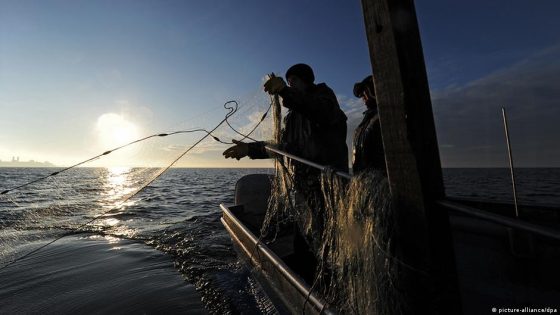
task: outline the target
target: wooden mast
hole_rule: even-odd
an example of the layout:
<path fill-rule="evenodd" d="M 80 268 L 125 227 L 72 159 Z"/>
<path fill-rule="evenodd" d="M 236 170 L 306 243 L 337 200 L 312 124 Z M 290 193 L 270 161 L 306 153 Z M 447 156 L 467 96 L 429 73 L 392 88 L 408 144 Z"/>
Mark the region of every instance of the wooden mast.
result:
<path fill-rule="evenodd" d="M 450 314 L 462 313 L 458 288 L 452 239 L 447 212 L 435 205 L 434 201 L 444 197 L 442 174 L 427 77 L 414 5 L 412 0 L 362 0 L 362 4 L 379 113 L 389 181 L 395 204 L 396 235 L 394 239 L 395 254 L 404 264 L 399 269 L 398 289 L 403 293 L 405 313 Z"/>

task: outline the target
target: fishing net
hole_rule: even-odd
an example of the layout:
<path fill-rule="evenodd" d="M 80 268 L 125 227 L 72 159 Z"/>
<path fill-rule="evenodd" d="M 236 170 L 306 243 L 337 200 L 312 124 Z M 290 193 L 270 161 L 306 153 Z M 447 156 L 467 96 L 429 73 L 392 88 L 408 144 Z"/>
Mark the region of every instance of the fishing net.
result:
<path fill-rule="evenodd" d="M 361 172 L 348 183 L 342 179 L 327 172 L 321 178 L 325 203 L 324 216 L 325 226 L 322 236 L 321 258 L 318 270 L 319 287 L 324 293 L 328 301 L 334 304 L 340 311 L 359 314 L 373 313 L 378 314 L 401 314 L 402 297 L 396 285 L 400 266 L 394 255 L 393 244 L 394 226 L 392 206 L 388 182 L 381 171 Z"/>
<path fill-rule="evenodd" d="M 319 176 L 320 185 L 315 192 L 306 191 L 299 199 L 288 167 L 281 165 L 274 180 L 269 206 L 261 232 L 262 239 L 272 240 L 291 226 L 296 226 L 296 233 L 301 233 L 316 261 L 308 260 L 304 263 L 315 264 L 311 281 L 312 290 L 324 297 L 329 305 L 342 313 L 364 314 L 368 313 L 383 314 L 399 314 L 402 297 L 395 285 L 401 267 L 394 256 L 392 242 L 393 229 L 392 206 L 387 180 L 380 171 L 364 172 L 349 181 L 336 175 L 330 170 Z M 301 266 L 294 266 L 299 271 L 308 269 Z"/>
<path fill-rule="evenodd" d="M 307 249 L 314 257 L 307 256 L 304 264 L 312 265 L 312 278 L 300 272 L 309 272 L 308 267 L 302 266 L 301 260 L 293 267 L 312 285 L 312 291 L 318 292 L 331 307 L 342 313 L 361 314 L 399 314 L 405 312 L 401 308 L 402 295 L 395 285 L 402 266 L 395 257 L 393 245 L 394 226 L 391 196 L 387 179 L 382 172 L 374 171 L 363 172 L 349 180 L 336 175 L 332 169 L 321 173 L 297 162 L 281 156 L 276 156 L 276 175 L 272 183 L 272 189 L 267 211 L 261 231 L 261 240 L 271 241 L 283 233 L 296 231 L 298 241 L 305 241 Z M 294 168 L 304 169 L 309 172 L 304 176 L 299 176 L 298 183 L 294 178 Z M 280 132 L 280 116 L 275 116 L 275 135 Z M 296 248 L 296 256 L 300 254 Z"/>
<path fill-rule="evenodd" d="M 270 101 L 262 91 L 255 91 L 235 101 L 227 102 L 223 107 L 217 106 L 209 111 L 191 117 L 171 127 L 178 131 L 154 134 L 137 140 L 120 142 L 116 147 L 96 147 L 100 153 L 91 158 L 67 168 L 4 168 L 0 173 L 0 268 L 4 269 L 67 235 L 86 232 L 133 239 L 146 240 L 159 233 L 167 226 L 185 219 L 186 215 L 182 212 L 176 215 L 166 212 L 165 197 L 150 195 L 150 185 L 171 167 L 210 166 L 208 160 L 222 160 L 221 152 L 231 143 L 231 139 L 242 139 L 239 133 L 258 139 L 272 137 L 271 119 L 269 114 Z M 139 201 L 153 203 L 148 207 L 136 208 Z M 164 190 L 172 199 L 174 189 Z"/>
<path fill-rule="evenodd" d="M 30 169 L 14 168 L 1 172 L 6 178 L 5 183 L 9 183 L 13 186 L 20 186 L 30 181 L 45 178 L 35 183 L 0 196 L 1 225 L 0 236 L 0 262 L 5 265 L 24 257 L 55 240 L 67 235 L 88 231 L 96 233 L 132 238 L 137 234 L 136 221 L 125 222 L 122 215 L 133 208 L 135 201 L 131 198 L 165 170 L 165 166 L 153 162 L 152 167 L 117 166 L 107 167 L 97 167 L 93 166 L 69 169 L 55 175 L 51 175 L 62 170 L 44 169 Z M 135 155 L 142 153 L 136 149 L 125 149 L 106 161 L 110 163 L 115 162 L 127 154 L 129 159 L 133 159 Z"/>

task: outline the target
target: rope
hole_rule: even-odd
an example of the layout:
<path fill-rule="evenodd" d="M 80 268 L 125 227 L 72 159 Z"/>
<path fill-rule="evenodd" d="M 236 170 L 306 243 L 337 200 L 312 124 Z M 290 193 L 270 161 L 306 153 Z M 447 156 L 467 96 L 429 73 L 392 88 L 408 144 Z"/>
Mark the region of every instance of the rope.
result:
<path fill-rule="evenodd" d="M 215 128 L 210 131 L 201 128 L 189 130 L 183 130 L 166 133 L 158 133 L 147 136 L 109 150 L 88 159 L 47 175 L 28 182 L 21 185 L 10 188 L 0 192 L 0 196 L 15 190 L 22 188 L 60 174 L 84 164 L 134 144 L 156 137 L 164 137 L 178 134 L 182 134 L 198 132 L 204 132 L 207 134 L 204 138 L 211 136 L 216 141 L 223 144 L 233 144 L 233 142 L 229 142 L 223 141 L 211 133 L 225 122 L 233 131 L 243 137 L 240 141 L 247 139 L 257 142 L 258 141 L 250 137 L 250 136 L 264 120 L 271 108 L 272 102 L 259 121 L 251 130 L 248 134 L 244 134 L 235 129 L 228 120 L 237 110 L 239 105 L 237 101 L 232 100 L 225 103 L 224 108 L 231 110 L 220 123 Z M 235 104 L 235 107 L 227 107 L 227 104 Z"/>
<path fill-rule="evenodd" d="M 194 129 L 192 130 L 176 131 L 168 133 L 164 133 L 154 134 L 128 143 L 104 152 L 100 154 L 86 160 L 80 162 L 73 165 L 39 178 L 28 182 L 18 186 L 10 188 L 0 192 L 0 195 L 3 195 L 15 190 L 19 189 L 44 180 L 51 177 L 55 176 L 72 169 L 89 162 L 97 159 L 103 156 L 108 155 L 116 151 L 134 144 L 156 137 L 164 137 L 172 135 L 189 133 L 198 132 L 205 132 L 210 135 L 217 141 L 221 143 L 228 144 L 233 144 L 226 142 L 222 141 L 217 137 L 213 135 L 205 129 Z"/>
<path fill-rule="evenodd" d="M 239 141 L 242 141 L 246 139 L 249 139 L 255 142 L 259 142 L 258 141 L 250 137 L 250 136 L 264 120 L 267 116 L 267 115 L 271 108 L 273 104 L 271 101 L 268 108 L 260 119 L 260 121 L 252 128 L 248 134 L 244 134 L 235 129 L 229 122 L 226 118 L 226 121 L 227 125 L 236 133 L 242 136 L 244 137 Z"/>
<path fill-rule="evenodd" d="M 89 224 L 104 216 L 108 213 L 120 207 L 143 190 L 158 178 L 189 152 L 209 136 L 211 136 L 214 140 L 223 144 L 233 144 L 233 142 L 226 142 L 221 140 L 216 136 L 212 134 L 215 131 L 225 122 L 232 130 L 243 137 L 241 140 L 248 139 L 258 141 L 250 137 L 250 136 L 265 119 L 272 106 L 272 102 L 257 124 L 252 128 L 248 134 L 244 134 L 235 129 L 228 120 L 231 116 L 237 112 L 239 105 L 237 101 L 233 100 L 224 103 L 223 107 L 229 111 L 225 116 L 223 120 L 218 123 L 212 130 L 201 129 L 183 130 L 165 133 L 160 133 L 147 136 L 117 147 L 63 169 L 15 187 L 10 188 L 0 192 L 0 196 L 55 176 L 86 163 L 92 161 L 126 147 L 156 137 L 164 137 L 172 135 L 199 132 L 204 132 L 207 134 L 192 145 L 168 165 L 157 173 L 147 182 L 143 185 L 135 192 L 129 195 L 116 206 L 94 217 L 90 220 L 77 227 L 76 230 L 80 230 Z M 64 234 L 22 256 L 14 259 L 0 268 L 1 271 L 21 260 L 31 256 L 48 246 L 67 236 L 75 233 L 75 230 Z"/>
<path fill-rule="evenodd" d="M 160 137 L 176 134 L 199 131 L 205 131 L 206 135 L 201 138 L 182 153 L 166 167 L 161 170 L 135 192 L 131 194 L 122 201 L 116 206 L 94 217 L 90 220 L 78 226 L 76 230 L 79 230 L 110 212 L 120 207 L 133 197 L 135 196 L 157 179 L 178 161 L 209 136 L 211 136 L 218 141 L 224 143 L 211 134 L 218 128 L 237 111 L 238 103 L 232 100 L 225 103 L 224 108 L 229 110 L 224 119 L 211 130 L 207 131 L 203 129 L 199 129 L 186 131 L 179 131 L 152 135 L 129 143 L 111 150 L 105 152 L 97 156 L 81 162 L 46 176 L 2 192 L 2 194 L 21 188 L 52 176 L 55 176 L 63 172 L 105 155 L 132 144 L 149 139 L 150 138 L 159 136 Z M 12 265 L 21 260 L 31 256 L 48 246 L 67 236 L 75 233 L 75 231 L 65 233 L 49 242 L 29 252 L 24 255 L 14 259 L 0 268 L 0 271 L 7 268 Z M 235 104 L 233 106 L 229 104 Z"/>

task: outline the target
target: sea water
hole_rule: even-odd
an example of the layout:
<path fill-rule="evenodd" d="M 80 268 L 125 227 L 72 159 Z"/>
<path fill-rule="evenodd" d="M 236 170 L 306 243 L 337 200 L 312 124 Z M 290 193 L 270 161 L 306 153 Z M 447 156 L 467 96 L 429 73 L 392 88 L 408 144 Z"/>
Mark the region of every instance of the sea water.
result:
<path fill-rule="evenodd" d="M 271 307 L 236 256 L 229 237 L 219 220 L 221 215 L 219 204 L 233 205 L 235 181 L 246 174 L 272 171 L 267 169 L 171 169 L 122 206 L 84 227 L 77 228 L 92 218 L 90 208 L 105 208 L 119 191 L 116 187 L 126 188 L 127 175 L 133 172 L 92 168 L 78 169 L 69 179 L 53 181 L 47 185 L 32 185 L 13 192 L 16 197 L 0 202 L 0 252 L 8 252 L 14 255 L 5 255 L 0 267 L 12 259 L 27 253 L 64 234 L 72 234 L 0 270 L 0 314 L 16 313 L 159 313 L 270 313 Z M 0 189 L 4 190 L 51 173 L 57 169 L 24 168 L 0 168 Z M 88 194 L 69 194 L 67 185 Z M 91 203 L 80 200 L 85 196 L 91 196 Z M 105 181 L 119 185 L 104 185 Z"/>
<path fill-rule="evenodd" d="M 92 219 L 87 209 L 73 209 L 70 200 L 57 201 L 61 208 L 55 217 L 48 210 L 35 217 L 20 216 L 17 209 L 52 207 L 49 195 L 55 200 L 61 197 L 58 192 L 65 183 L 60 181 L 51 187 L 41 187 L 41 194 L 34 192 L 40 186 L 28 186 L 18 192 L 17 207 L 10 203 L 0 203 L 0 227 L 3 231 L 14 230 L 14 236 L 0 252 L 8 252 L 1 266 L 20 253 L 27 253 L 61 235 L 71 234 L 0 271 L 0 313 L 57 313 L 86 312 L 121 313 L 125 312 L 164 313 L 274 313 L 272 306 L 237 258 L 228 235 L 221 224 L 219 204 L 233 205 L 235 181 L 244 175 L 254 173 L 273 173 L 271 169 L 171 169 L 116 211 L 78 230 L 77 226 Z M 508 169 L 444 169 L 444 182 L 449 196 L 506 201 L 512 201 L 510 178 Z M 517 173 L 519 203 L 560 205 L 560 169 L 519 169 Z M 53 169 L 19 168 L 0 168 L 0 191 L 53 172 Z M 90 207 L 103 207 L 101 196 L 111 197 L 101 185 L 94 185 L 96 176 L 112 176 L 110 172 L 92 168 L 80 169 L 81 176 L 89 176 L 91 187 L 79 187 L 94 192 Z M 115 172 L 121 182 L 123 172 Z M 10 234 L 0 234 L 4 238 Z"/>
<path fill-rule="evenodd" d="M 511 174 L 509 169 L 505 168 L 448 168 L 443 170 L 443 177 L 445 186 L 446 194 L 453 197 L 477 199 L 513 203 L 513 192 Z M 535 205 L 545 205 L 556 206 L 560 205 L 560 168 L 517 168 L 515 171 L 515 179 L 518 202 L 522 204 Z"/>

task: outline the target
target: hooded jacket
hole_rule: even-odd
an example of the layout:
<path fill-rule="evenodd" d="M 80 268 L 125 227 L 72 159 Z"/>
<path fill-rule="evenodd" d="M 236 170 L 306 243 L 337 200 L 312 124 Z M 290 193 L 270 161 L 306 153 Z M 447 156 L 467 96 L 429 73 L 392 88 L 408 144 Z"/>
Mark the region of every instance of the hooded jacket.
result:
<path fill-rule="evenodd" d="M 286 86 L 279 94 L 282 98 L 283 106 L 289 109 L 284 119 L 284 125 L 281 135 L 280 149 L 322 165 L 330 166 L 338 170 L 348 171 L 348 151 L 346 143 L 347 117 L 341 109 L 334 93 L 325 83 L 311 85 L 305 92 Z M 297 162 L 290 162 L 296 183 L 309 173 L 318 175 L 320 171 L 314 171 L 307 166 Z M 264 148 L 265 142 L 250 143 L 249 150 L 249 157 L 253 159 L 269 157 Z"/>

